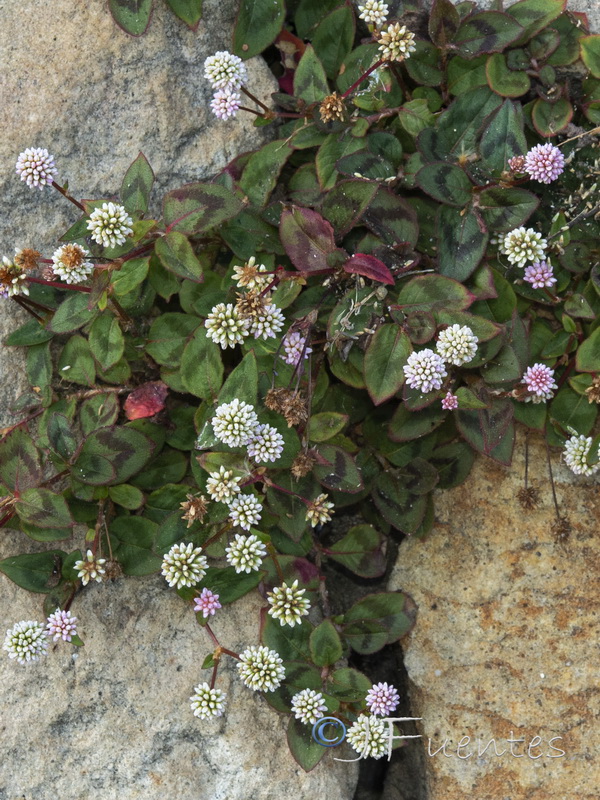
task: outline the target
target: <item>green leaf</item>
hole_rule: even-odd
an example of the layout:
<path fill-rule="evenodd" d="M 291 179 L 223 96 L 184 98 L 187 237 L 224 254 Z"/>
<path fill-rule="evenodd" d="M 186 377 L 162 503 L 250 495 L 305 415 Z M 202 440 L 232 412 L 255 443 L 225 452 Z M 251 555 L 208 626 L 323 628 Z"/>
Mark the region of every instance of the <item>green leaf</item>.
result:
<path fill-rule="evenodd" d="M 506 188 L 495 186 L 484 190 L 480 193 L 478 205 L 487 226 L 491 231 L 507 232 L 523 225 L 537 209 L 540 201 L 533 193 L 521 188 Z"/>
<path fill-rule="evenodd" d="M 252 154 L 244 169 L 239 184 L 253 205 L 264 207 L 267 203 L 283 168 L 293 149 L 286 139 L 281 139 L 269 143 Z"/>
<path fill-rule="evenodd" d="M 462 20 L 454 37 L 453 45 L 463 57 L 469 58 L 485 53 L 491 53 L 503 51 L 507 45 L 519 39 L 523 32 L 523 27 L 507 13 L 495 11 L 484 11 L 470 14 Z"/>
<path fill-rule="evenodd" d="M 0 478 L 3 484 L 11 491 L 21 492 L 26 489 L 37 484 L 41 479 L 42 472 L 40 458 L 40 454 L 31 437 L 23 428 L 17 427 L 0 440 Z"/>
<path fill-rule="evenodd" d="M 309 641 L 311 657 L 315 665 L 322 667 L 332 665 L 342 657 L 343 651 L 342 643 L 338 634 L 334 626 L 330 620 L 327 619 L 322 622 L 311 632 Z"/>
<path fill-rule="evenodd" d="M 440 48 L 444 49 L 448 44 L 452 42 L 460 24 L 460 17 L 453 3 L 448 0 L 434 0 L 430 12 L 428 24 L 428 29 L 430 37 L 434 44 Z"/>
<path fill-rule="evenodd" d="M 310 441 L 317 442 L 322 442 L 328 440 L 342 431 L 349 421 L 349 415 L 333 412 L 321 412 L 311 416 L 308 425 L 308 437 Z"/>
<path fill-rule="evenodd" d="M 407 313 L 411 313 L 423 311 L 433 311 L 446 309 L 463 310 L 469 307 L 473 300 L 473 296 L 464 285 L 457 281 L 447 277 L 436 275 L 426 275 L 413 278 L 405 285 L 398 297 L 398 307 Z"/>
<path fill-rule="evenodd" d="M 52 413 L 48 420 L 47 429 L 47 434 L 52 450 L 67 462 L 75 451 L 77 444 L 77 439 L 73 431 L 72 425 L 66 417 L 59 413 Z"/>
<path fill-rule="evenodd" d="M 137 516 L 123 516 L 113 519 L 109 526 L 109 530 L 115 557 L 119 562 L 125 574 L 139 576 L 151 574 L 159 570 L 162 562 L 162 556 L 156 555 L 153 551 L 153 545 L 159 529 L 158 525 L 145 517 Z"/>
<path fill-rule="evenodd" d="M 75 524 L 65 500 L 63 496 L 54 493 L 47 489 L 36 489 L 32 488 L 22 492 L 15 505 L 15 509 L 20 519 L 24 522 L 37 527 L 58 529 L 71 528 Z M 70 535 L 67 530 L 66 536 Z"/>
<path fill-rule="evenodd" d="M 89 345 L 93 355 L 103 370 L 108 369 L 119 361 L 123 355 L 125 345 L 123 335 L 117 318 L 108 312 L 96 318 L 92 324 L 89 334 Z"/>
<path fill-rule="evenodd" d="M 128 212 L 135 216 L 140 216 L 146 213 L 148 209 L 150 195 L 154 180 L 154 174 L 144 154 L 140 151 L 137 157 L 128 169 L 125 175 L 121 186 L 120 195 L 123 205 Z"/>
<path fill-rule="evenodd" d="M 176 15 L 180 19 L 190 28 L 195 31 L 202 16 L 202 0 L 166 0 L 167 4 Z"/>
<path fill-rule="evenodd" d="M 426 193 L 440 202 L 453 206 L 462 207 L 471 201 L 473 185 L 464 171 L 458 166 L 444 162 L 435 162 L 426 165 L 417 173 L 415 179 L 418 186 Z"/>
<path fill-rule="evenodd" d="M 231 402 L 234 398 L 239 398 L 252 405 L 256 405 L 258 389 L 258 370 L 256 358 L 253 350 L 246 354 L 242 360 L 234 369 L 227 378 L 219 394 L 217 402 L 218 405 Z"/>
<path fill-rule="evenodd" d="M 585 65 L 594 78 L 600 78 L 600 34 L 593 34 L 595 35 L 584 36 L 579 40 L 581 57 Z"/>
<path fill-rule="evenodd" d="M 197 328 L 203 323 L 198 317 L 182 313 L 170 312 L 159 316 L 151 326 L 148 335 L 148 343 L 145 350 L 157 363 L 165 366 L 174 367 L 179 365 L 185 346 Z"/>
<path fill-rule="evenodd" d="M 155 251 L 162 265 L 170 272 L 180 277 L 197 282 L 202 282 L 203 278 L 202 271 L 202 266 L 186 236 L 181 233 L 174 231 L 158 239 L 155 244 Z"/>
<path fill-rule="evenodd" d="M 427 506 L 424 495 L 418 497 L 410 494 L 408 490 L 401 480 L 399 474 L 388 472 L 380 473 L 375 483 L 372 494 L 375 506 L 389 524 L 408 535 L 415 533 L 421 524 L 426 511 Z"/>
<path fill-rule="evenodd" d="M 116 422 L 120 410 L 118 398 L 114 393 L 103 393 L 94 396 L 83 401 L 80 410 L 80 421 L 83 434 L 87 435 L 98 428 L 110 426 Z"/>
<path fill-rule="evenodd" d="M 393 246 L 402 242 L 406 242 L 414 246 L 418 237 L 417 215 L 408 203 L 390 190 L 381 187 L 363 213 L 364 224 L 377 236 L 387 244 Z"/>
<path fill-rule="evenodd" d="M 580 434 L 585 435 L 589 434 L 593 427 L 597 416 L 597 407 L 595 403 L 590 404 L 586 395 L 582 395 L 577 393 L 567 385 L 563 385 L 549 405 L 549 416 L 551 421 L 558 424 L 561 433 L 566 434 L 570 426 Z"/>
<path fill-rule="evenodd" d="M 488 407 L 487 403 L 483 401 L 469 389 L 466 387 L 459 387 L 456 393 L 458 400 L 458 407 L 464 410 L 474 410 Z"/>
<path fill-rule="evenodd" d="M 223 605 L 232 603 L 257 587 L 260 582 L 265 576 L 264 571 L 254 571 L 248 574 L 244 573 L 240 574 L 236 573 L 234 567 L 218 568 L 211 566 L 205 578 L 194 589 L 200 594 L 203 588 L 207 588 L 219 595 L 219 602 Z"/>
<path fill-rule="evenodd" d="M 376 652 L 386 645 L 397 641 L 414 627 L 416 615 L 416 605 L 408 596 L 400 592 L 387 592 L 368 595 L 353 605 L 343 616 L 343 635 L 354 650 L 362 654 L 367 654 Z"/>
<path fill-rule="evenodd" d="M 503 53 L 495 53 L 489 57 L 486 66 L 486 73 L 488 84 L 492 90 L 501 96 L 511 98 L 520 97 L 528 92 L 530 88 L 531 81 L 527 73 L 523 70 L 511 70 L 507 65 L 506 55 Z"/>
<path fill-rule="evenodd" d="M 242 202 L 235 196 L 231 190 L 218 184 L 200 183 L 191 183 L 174 190 L 165 195 L 163 203 L 163 214 L 167 232 L 176 231 L 188 235 L 205 232 L 236 216 L 242 209 Z"/>
<path fill-rule="evenodd" d="M 311 39 L 316 54 L 323 66 L 328 78 L 335 79 L 343 62 L 351 51 L 355 33 L 354 15 L 349 5 L 342 5 L 326 16 L 320 23 Z"/>
<path fill-rule="evenodd" d="M 309 772 L 316 767 L 326 754 L 327 748 L 319 744 L 312 736 L 310 727 L 305 725 L 299 720 L 292 716 L 289 721 L 287 731 L 287 741 L 290 752 L 295 760 L 305 772 Z"/>
<path fill-rule="evenodd" d="M 340 0 L 301 0 L 295 12 L 294 21 L 298 36 L 304 39 L 311 39 L 310 34 L 317 26 L 323 18 L 340 4 Z"/>
<path fill-rule="evenodd" d="M 466 280 L 475 270 L 483 258 L 489 238 L 488 234 L 482 232 L 477 220 L 473 214 L 467 213 L 463 214 L 457 209 L 446 206 L 440 206 L 437 218 L 438 254 L 439 271 L 444 275 L 460 281 Z"/>
<path fill-rule="evenodd" d="M 111 500 L 118 505 L 130 510 L 136 510 L 142 506 L 144 502 L 144 494 L 137 488 L 128 484 L 121 484 L 109 487 L 108 494 Z"/>
<path fill-rule="evenodd" d="M 119 270 L 112 273 L 112 280 L 111 284 L 114 292 L 117 296 L 125 295 L 133 290 L 142 283 L 148 274 L 150 260 L 150 256 L 142 258 L 137 258 L 129 260 L 122 264 Z"/>
<path fill-rule="evenodd" d="M 414 440 L 430 433 L 443 423 L 447 413 L 436 404 L 422 409 L 417 412 L 412 412 L 408 410 L 405 404 L 399 404 L 389 424 L 388 430 L 390 439 L 395 442 L 401 442 Z"/>
<path fill-rule="evenodd" d="M 0 570 L 11 580 L 22 588 L 35 593 L 49 593 L 54 587 L 55 581 L 51 581 L 60 565 L 61 561 L 67 554 L 61 550 L 51 550 L 40 553 L 27 554 L 10 557 L 0 561 Z"/>
<path fill-rule="evenodd" d="M 402 367 L 406 364 L 408 357 L 412 351 L 412 346 L 407 334 L 397 324 L 384 324 L 378 328 L 370 342 L 365 354 L 364 367 L 364 376 L 368 392 L 375 405 L 379 405 L 394 396 L 404 384 L 405 377 Z"/>
<path fill-rule="evenodd" d="M 522 35 L 514 44 L 521 45 L 527 42 L 562 14 L 566 6 L 566 0 L 521 0 L 508 7 L 508 12 L 524 29 Z"/>
<path fill-rule="evenodd" d="M 431 460 L 432 465 L 437 469 L 439 480 L 437 488 L 442 489 L 449 489 L 459 485 L 465 481 L 470 472 L 475 459 L 475 453 L 466 443 L 456 442 L 438 448 L 432 453 Z"/>
<path fill-rule="evenodd" d="M 421 85 L 432 87 L 439 86 L 443 78 L 441 67 L 440 55 L 438 49 L 430 43 L 418 38 L 415 42 L 415 48 L 410 58 L 404 62 L 407 70 L 410 76 L 413 80 Z"/>
<path fill-rule="evenodd" d="M 183 479 L 187 472 L 189 464 L 189 460 L 184 453 L 170 448 L 165 448 L 161 453 L 150 461 L 140 473 L 131 478 L 130 482 L 143 490 L 153 490 L 158 489 L 169 483 L 178 483 Z"/>
<path fill-rule="evenodd" d="M 320 459 L 328 463 L 319 463 L 314 467 L 313 472 L 321 484 L 328 489 L 354 494 L 364 488 L 361 475 L 352 456 L 344 450 L 336 446 L 323 444 L 318 449 Z"/>
<path fill-rule="evenodd" d="M 338 162 L 345 157 L 361 150 L 364 146 L 362 141 L 351 136 L 341 137 L 335 134 L 330 134 L 317 151 L 316 160 L 316 169 L 319 182 L 322 189 L 330 189 L 335 185 L 338 178 Z"/>
<path fill-rule="evenodd" d="M 386 567 L 386 560 L 384 550 L 384 540 L 380 532 L 371 526 L 365 524 L 352 527 L 347 534 L 324 551 L 328 558 L 336 561 L 354 573 L 364 578 L 372 578 L 379 577 L 384 574 Z"/>
<path fill-rule="evenodd" d="M 464 438 L 474 449 L 504 464 L 510 465 L 514 440 L 513 406 L 509 399 L 494 399 L 489 408 L 473 411 L 457 411 L 457 427 Z"/>
<path fill-rule="evenodd" d="M 322 64 L 315 52 L 314 48 L 309 44 L 306 49 L 300 60 L 294 74 L 294 95 L 302 99 L 308 104 L 322 101 L 329 94 L 329 90 L 326 74 Z"/>
<path fill-rule="evenodd" d="M 30 319 L 6 337 L 3 342 L 5 346 L 30 346 L 40 344 L 53 338 L 53 333 L 45 329 L 40 322 L 35 319 Z"/>
<path fill-rule="evenodd" d="M 219 346 L 208 337 L 205 328 L 199 326 L 184 348 L 181 359 L 180 372 L 181 379 L 187 390 L 196 396 L 213 402 L 219 393 L 223 380 L 224 369 Z"/>
<path fill-rule="evenodd" d="M 261 642 L 266 646 L 276 651 L 284 661 L 307 661 L 309 657 L 309 638 L 314 630 L 305 618 L 298 624 L 294 626 L 282 625 L 269 614 L 265 619 L 261 631 Z"/>
<path fill-rule="evenodd" d="M 260 53 L 272 43 L 282 28 L 285 15 L 285 6 L 283 0 L 241 0 L 233 35 L 233 52 L 242 58 L 247 59 Z"/>
<path fill-rule="evenodd" d="M 595 373 L 600 372 L 600 326 L 592 334 L 581 343 L 577 351 L 576 360 L 576 367 L 579 372 L 590 372 Z"/>
<path fill-rule="evenodd" d="M 541 136 L 547 137 L 551 137 L 564 130 L 571 120 L 573 115 L 573 108 L 570 102 L 564 98 L 560 98 L 553 104 L 539 97 L 534 103 L 532 109 L 532 120 L 536 130 Z"/>
<path fill-rule="evenodd" d="M 141 36 L 146 30 L 149 23 L 153 4 L 153 0 L 109 0 L 109 9 L 116 23 L 120 27 L 127 33 L 133 36 Z"/>
<path fill-rule="evenodd" d="M 450 92 L 454 95 L 459 95 L 480 87 L 486 86 L 487 82 L 486 70 L 487 56 L 484 54 L 475 59 L 469 60 L 455 56 L 449 61 L 448 68 L 448 87 Z"/>
<path fill-rule="evenodd" d="M 50 351 L 50 342 L 47 341 L 42 343 L 29 346 L 26 352 L 26 358 L 27 374 L 30 385 L 39 389 L 43 389 L 49 386 L 52 376 L 52 361 Z"/>
<path fill-rule="evenodd" d="M 345 235 L 359 220 L 379 190 L 378 184 L 365 180 L 344 180 L 337 183 L 326 195 L 321 208 L 324 217 L 331 222 L 339 236 Z"/>
<path fill-rule="evenodd" d="M 110 483 L 122 483 L 141 470 L 151 457 L 153 446 L 150 438 L 130 427 L 120 427 L 114 426 L 99 429 L 91 433 L 84 441 L 78 456 L 73 466 L 73 476 L 83 483 L 91 485 L 104 485 Z"/>
<path fill-rule="evenodd" d="M 90 387 L 94 386 L 96 378 L 96 369 L 94 359 L 92 355 L 89 343 L 86 339 L 79 335 L 75 335 L 68 339 L 60 354 L 57 364 L 57 369 L 63 379 Z"/>
<path fill-rule="evenodd" d="M 372 681 L 365 675 L 357 670 L 350 668 L 341 668 L 336 670 L 331 674 L 330 693 L 335 697 L 343 701 L 352 703 L 363 702 L 366 694 L 372 687 Z"/>
<path fill-rule="evenodd" d="M 96 315 L 97 311 L 88 309 L 88 298 L 87 293 L 73 292 L 59 305 L 48 325 L 48 329 L 54 333 L 70 333 L 80 328 L 89 321 Z"/>

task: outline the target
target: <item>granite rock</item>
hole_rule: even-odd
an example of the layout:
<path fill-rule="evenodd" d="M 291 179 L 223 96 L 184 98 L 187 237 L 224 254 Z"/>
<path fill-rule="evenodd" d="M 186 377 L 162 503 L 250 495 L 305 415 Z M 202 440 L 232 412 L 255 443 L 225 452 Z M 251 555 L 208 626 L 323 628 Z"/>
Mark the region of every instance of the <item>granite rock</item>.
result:
<path fill-rule="evenodd" d="M 556 541 L 552 526 L 555 518 L 544 447 L 540 441 L 530 441 L 529 470 L 540 493 L 540 505 L 526 512 L 516 498 L 524 477 L 524 438 L 522 434 L 510 469 L 480 458 L 464 485 L 436 496 L 436 525 L 426 541 L 404 541 L 388 588 L 406 590 L 420 607 L 416 626 L 405 640 L 405 664 L 410 681 L 413 716 L 422 718 L 420 743 L 428 777 L 428 800 L 464 800 L 465 796 L 488 800 L 568 800 L 575 796 L 589 800 L 598 797 L 597 719 L 600 713 L 598 670 L 600 544 L 598 539 L 600 500 L 598 476 L 579 479 L 553 457 L 557 496 L 562 515 L 569 518 L 572 532 L 565 541 Z M 502 756 L 495 756 L 493 745 L 479 758 L 478 751 L 493 737 Z M 393 776 L 384 795 L 387 800 L 397 800 Z M 447 741 L 446 750 L 432 756 L 428 755 L 429 740 L 432 754 Z M 511 746 L 510 738 L 526 740 Z"/>

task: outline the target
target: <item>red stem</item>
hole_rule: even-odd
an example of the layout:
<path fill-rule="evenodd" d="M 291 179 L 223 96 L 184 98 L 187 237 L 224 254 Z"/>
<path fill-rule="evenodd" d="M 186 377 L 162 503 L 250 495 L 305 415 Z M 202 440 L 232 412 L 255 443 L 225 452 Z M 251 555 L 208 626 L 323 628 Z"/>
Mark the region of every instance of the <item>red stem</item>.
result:
<path fill-rule="evenodd" d="M 82 287 L 77 285 L 73 285 L 54 281 L 49 281 L 39 278 L 28 276 L 27 280 L 34 283 L 45 285 L 60 289 L 76 291 L 88 293 L 91 292 L 91 288 L 87 287 Z"/>
<path fill-rule="evenodd" d="M 342 96 L 342 100 L 343 99 L 347 98 L 367 77 L 384 63 L 384 59 L 380 59 L 374 64 L 356 81 L 346 91 Z"/>

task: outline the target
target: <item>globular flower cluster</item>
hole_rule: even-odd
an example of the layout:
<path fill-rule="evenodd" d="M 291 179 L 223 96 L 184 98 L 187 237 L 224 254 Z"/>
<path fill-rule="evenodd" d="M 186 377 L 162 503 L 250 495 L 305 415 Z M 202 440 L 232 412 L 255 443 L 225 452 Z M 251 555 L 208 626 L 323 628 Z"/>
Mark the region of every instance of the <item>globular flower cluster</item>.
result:
<path fill-rule="evenodd" d="M 274 619 L 278 619 L 281 626 L 286 625 L 293 627 L 301 622 L 301 617 L 307 615 L 310 608 L 310 602 L 304 596 L 306 589 L 298 589 L 298 580 L 295 580 L 290 587 L 285 582 L 279 587 L 275 587 L 272 592 L 267 592 L 267 599 L 271 607 L 268 612 Z"/>
<path fill-rule="evenodd" d="M 380 0 L 365 0 L 364 4 L 358 6 L 359 18 L 363 20 L 368 24 L 373 24 L 375 28 L 379 28 L 387 21 L 388 9 L 388 5 Z"/>
<path fill-rule="evenodd" d="M 415 35 L 405 27 L 396 22 L 388 26 L 387 30 L 381 33 L 378 42 L 382 60 L 389 61 L 402 61 L 408 58 L 415 49 Z"/>
<path fill-rule="evenodd" d="M 530 228 L 527 229 L 522 226 L 514 229 L 505 235 L 501 243 L 500 251 L 507 256 L 509 262 L 517 267 L 522 268 L 529 262 L 534 263 L 544 258 L 547 241 L 543 239 L 540 233 Z"/>
<path fill-rule="evenodd" d="M 30 187 L 36 187 L 42 190 L 44 186 L 52 184 L 54 175 L 56 175 L 57 171 L 54 160 L 54 156 L 50 155 L 47 149 L 37 148 L 28 148 L 19 155 L 16 164 L 16 171 L 20 178 Z"/>
<path fill-rule="evenodd" d="M 273 462 L 280 458 L 283 451 L 284 443 L 282 435 L 273 427 L 267 424 L 259 424 L 254 431 L 248 444 L 247 451 L 249 456 L 259 463 Z"/>
<path fill-rule="evenodd" d="M 285 677 L 285 669 L 281 658 L 277 652 L 264 646 L 250 646 L 240 654 L 240 660 L 237 667 L 240 676 L 244 684 L 254 691 L 273 691 L 278 688 Z"/>
<path fill-rule="evenodd" d="M 537 145 L 530 150 L 525 157 L 524 166 L 524 171 L 528 173 L 530 178 L 537 181 L 545 184 L 549 184 L 555 180 L 563 173 L 565 161 L 562 153 L 560 149 L 554 145 L 548 143 Z"/>
<path fill-rule="evenodd" d="M 293 696 L 291 703 L 291 709 L 296 719 L 307 725 L 316 723 L 318 719 L 322 718 L 327 710 L 323 695 L 321 693 L 311 689 L 304 689 Z"/>
<path fill-rule="evenodd" d="M 127 237 L 133 233 L 132 225 L 133 221 L 123 206 L 112 202 L 108 202 L 93 210 L 90 215 L 87 226 L 91 233 L 92 239 L 104 247 L 115 247 L 124 243 Z"/>
<path fill-rule="evenodd" d="M 459 404 L 457 396 L 448 391 L 445 397 L 441 401 L 442 408 L 445 410 L 456 410 Z"/>
<path fill-rule="evenodd" d="M 230 518 L 233 523 L 245 530 L 249 530 L 261 520 L 261 512 L 263 507 L 258 498 L 251 494 L 249 495 L 237 494 L 229 504 Z"/>
<path fill-rule="evenodd" d="M 253 255 L 243 266 L 238 265 L 234 266 L 233 276 L 239 288 L 245 288 L 249 290 L 261 290 L 267 287 L 271 280 L 267 267 L 263 264 L 256 264 L 256 259 Z"/>
<path fill-rule="evenodd" d="M 442 357 L 428 348 L 421 351 L 414 352 L 408 357 L 407 364 L 402 367 L 408 384 L 411 388 L 420 390 L 421 392 L 425 393 L 440 389 L 442 385 L 443 379 L 448 375 Z"/>
<path fill-rule="evenodd" d="M 84 586 L 88 584 L 91 579 L 101 583 L 105 575 L 104 565 L 106 564 L 106 559 L 100 558 L 95 556 L 92 550 L 88 549 L 86 553 L 85 559 L 76 561 L 73 568 L 78 572 L 78 578 L 80 578 Z"/>
<path fill-rule="evenodd" d="M 233 470 L 228 470 L 221 464 L 218 471 L 209 473 L 209 478 L 207 479 L 206 488 L 212 500 L 219 502 L 229 503 L 233 500 L 236 494 L 240 492 L 239 482 L 241 481 L 241 476 L 235 477 Z"/>
<path fill-rule="evenodd" d="M 202 547 L 195 547 L 190 543 L 186 544 L 173 544 L 168 553 L 163 556 L 162 573 L 170 586 L 179 589 L 196 585 L 205 576 L 208 565 L 207 559 L 202 553 Z"/>
<path fill-rule="evenodd" d="M 323 524 L 331 520 L 331 511 L 334 507 L 334 503 L 327 501 L 328 494 L 321 494 L 314 500 L 307 504 L 306 519 L 314 529 L 319 524 Z"/>
<path fill-rule="evenodd" d="M 283 329 L 285 322 L 284 316 L 280 309 L 273 303 L 265 303 L 262 308 L 258 308 L 254 314 L 249 318 L 250 324 L 250 333 L 257 339 L 261 338 L 265 340 L 273 338 Z"/>
<path fill-rule="evenodd" d="M 53 265 L 52 269 L 54 274 L 62 279 L 68 284 L 77 284 L 86 280 L 92 274 L 94 267 L 94 263 L 86 259 L 91 255 L 86 249 L 79 245 L 74 243 L 70 243 L 62 246 L 55 251 L 52 257 Z"/>
<path fill-rule="evenodd" d="M 558 388 L 554 378 L 554 370 L 541 363 L 536 363 L 532 367 L 528 367 L 521 381 L 526 387 L 530 395 L 525 398 L 525 402 L 532 401 L 535 403 L 545 402 L 553 397 L 553 390 Z"/>
<path fill-rule="evenodd" d="M 258 425 L 258 418 L 253 406 L 236 398 L 230 402 L 220 405 L 216 410 L 211 423 L 216 437 L 224 443 L 232 447 L 238 447 L 247 445 Z"/>
<path fill-rule="evenodd" d="M 213 688 L 211 689 L 208 683 L 205 682 L 198 685 L 194 688 L 194 693 L 190 698 L 190 703 L 193 714 L 201 719 L 206 719 L 212 717 L 219 717 L 223 714 L 226 696 L 221 690 Z"/>
<path fill-rule="evenodd" d="M 377 759 L 381 758 L 385 753 L 388 747 L 388 737 L 384 721 L 373 715 L 369 715 L 361 714 L 356 722 L 349 728 L 346 738 L 353 749 L 364 757 L 371 757 Z"/>
<path fill-rule="evenodd" d="M 531 284 L 533 289 L 544 288 L 548 288 L 557 282 L 553 275 L 553 268 L 549 262 L 544 260 L 537 261 L 533 264 L 526 267 L 524 273 L 523 279 L 527 282 Z"/>
<path fill-rule="evenodd" d="M 367 694 L 366 699 L 366 703 L 369 710 L 373 715 L 387 716 L 397 708 L 399 701 L 399 696 L 395 687 L 382 682 L 374 684 Z"/>
<path fill-rule="evenodd" d="M 241 103 L 241 96 L 238 91 L 241 87 L 247 83 L 247 69 L 241 58 L 227 51 L 219 51 L 207 58 L 204 63 L 204 73 L 205 77 L 216 91 L 211 102 L 211 110 L 219 119 L 228 120 L 236 115 Z"/>
<path fill-rule="evenodd" d="M 70 642 L 73 636 L 77 633 L 76 628 L 77 618 L 72 615 L 70 611 L 64 611 L 57 607 L 56 611 L 49 615 L 47 619 L 47 623 L 46 627 L 48 636 L 52 636 L 54 641 L 62 640 Z"/>
<path fill-rule="evenodd" d="M 219 601 L 219 595 L 214 593 L 205 587 L 199 596 L 194 599 L 194 612 L 202 612 L 204 618 L 206 618 L 210 615 L 214 615 L 218 609 L 222 608 L 222 607 Z"/>
<path fill-rule="evenodd" d="M 42 623 L 30 620 L 16 623 L 13 628 L 7 630 L 3 645 L 3 649 L 7 651 L 9 658 L 16 659 L 18 663 L 25 664 L 39 660 L 40 656 L 46 655 L 48 643 L 46 632 Z"/>
<path fill-rule="evenodd" d="M 477 351 L 478 338 L 468 326 L 461 326 L 458 324 L 454 324 L 440 332 L 436 347 L 438 353 L 444 361 L 456 366 L 460 366 L 469 362 L 474 358 Z"/>
<path fill-rule="evenodd" d="M 563 456 L 566 464 L 576 475 L 590 476 L 596 473 L 600 468 L 600 460 L 594 464 L 588 463 L 588 458 L 593 442 L 592 437 L 587 437 L 583 435 L 572 435 L 566 442 Z M 600 459 L 600 447 L 596 458 Z"/>
<path fill-rule="evenodd" d="M 213 308 L 205 321 L 208 336 L 223 349 L 232 348 L 237 344 L 242 342 L 249 332 L 249 320 L 241 318 L 236 309 L 235 305 L 220 303 Z"/>
<path fill-rule="evenodd" d="M 306 345 L 306 337 L 297 331 L 287 332 L 282 341 L 282 344 L 285 355 L 281 357 L 291 366 L 297 366 L 303 358 L 307 359 L 312 352 L 312 349 Z"/>
<path fill-rule="evenodd" d="M 265 545 L 257 536 L 253 534 L 246 536 L 236 534 L 234 539 L 225 550 L 227 562 L 235 568 L 236 573 L 258 571 L 267 553 Z"/>
<path fill-rule="evenodd" d="M 4 256 L 0 265 L 0 296 L 6 298 L 13 297 L 19 295 L 29 295 L 29 291 L 26 273 L 10 259 Z"/>

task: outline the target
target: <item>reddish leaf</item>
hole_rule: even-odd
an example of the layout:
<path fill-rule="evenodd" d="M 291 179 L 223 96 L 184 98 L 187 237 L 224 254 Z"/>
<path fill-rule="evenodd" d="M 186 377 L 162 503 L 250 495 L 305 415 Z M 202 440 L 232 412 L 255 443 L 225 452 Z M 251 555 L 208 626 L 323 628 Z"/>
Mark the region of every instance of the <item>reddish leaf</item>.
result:
<path fill-rule="evenodd" d="M 132 420 L 149 417 L 153 416 L 164 408 L 168 389 L 166 385 L 161 381 L 144 383 L 128 395 L 124 405 L 125 412 L 128 419 Z"/>
<path fill-rule="evenodd" d="M 327 256 L 337 249 L 335 244 L 333 228 L 329 222 L 316 212 L 310 209 L 293 206 L 282 211 L 280 225 L 280 238 L 288 256 L 296 268 L 302 272 L 330 271 L 330 267 L 327 261 Z"/>
<path fill-rule="evenodd" d="M 387 284 L 394 285 L 394 279 L 390 271 L 385 264 L 373 256 L 358 253 L 351 257 L 344 265 L 344 270 L 349 273 L 362 275 L 376 281 Z"/>

